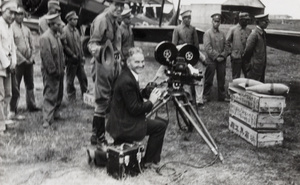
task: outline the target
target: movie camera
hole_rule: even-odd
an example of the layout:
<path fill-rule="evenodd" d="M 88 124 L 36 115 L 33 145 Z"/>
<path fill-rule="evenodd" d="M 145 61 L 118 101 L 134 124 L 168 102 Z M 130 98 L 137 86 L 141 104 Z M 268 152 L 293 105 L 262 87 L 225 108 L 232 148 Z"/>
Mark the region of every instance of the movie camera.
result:
<path fill-rule="evenodd" d="M 169 86 L 171 86 L 175 89 L 179 89 L 182 85 L 187 84 L 191 85 L 194 84 L 194 80 L 201 80 L 203 77 L 202 72 L 194 68 L 197 63 L 199 59 L 199 50 L 195 46 L 188 44 L 184 44 L 176 47 L 175 45 L 169 42 L 163 41 L 156 46 L 154 55 L 157 62 L 158 62 L 164 66 L 166 66 L 165 73 L 169 78 L 168 81 Z"/>
<path fill-rule="evenodd" d="M 165 70 L 165 74 L 170 78 L 166 81 L 168 84 L 167 90 L 162 93 L 162 96 L 156 104 L 154 104 L 153 109 L 146 116 L 146 118 L 150 118 L 155 113 L 157 117 L 157 112 L 161 107 L 166 106 L 168 118 L 169 117 L 168 108 L 168 102 L 172 100 L 176 108 L 176 112 L 177 122 L 180 128 L 180 129 L 184 130 L 179 120 L 180 117 L 183 121 L 188 131 L 196 130 L 196 131 L 203 139 L 217 158 L 218 157 L 222 163 L 223 161 L 223 157 L 219 150 L 219 149 L 214 140 L 208 131 L 205 125 L 201 119 L 198 113 L 189 100 L 186 93 L 182 87 L 184 84 L 193 85 L 195 80 L 201 80 L 203 77 L 202 72 L 192 67 L 199 61 L 199 52 L 196 47 L 191 45 L 185 44 L 176 48 L 176 46 L 171 43 L 165 41 L 158 44 L 155 50 L 155 59 L 161 64 L 167 67 Z M 152 82 L 146 86 L 153 84 L 155 82 Z"/>

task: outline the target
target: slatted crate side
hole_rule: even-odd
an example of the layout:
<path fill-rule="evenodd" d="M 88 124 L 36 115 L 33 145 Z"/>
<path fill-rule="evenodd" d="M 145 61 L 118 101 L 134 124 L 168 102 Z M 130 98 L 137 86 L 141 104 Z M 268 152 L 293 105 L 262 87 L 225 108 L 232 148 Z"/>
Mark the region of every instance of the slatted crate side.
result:
<path fill-rule="evenodd" d="M 93 94 L 84 93 L 83 96 L 83 101 L 84 103 L 93 107 L 95 107 L 95 99 Z"/>
<path fill-rule="evenodd" d="M 278 112 L 282 112 L 286 105 L 285 97 L 283 96 L 273 96 L 260 94 L 248 92 L 245 92 L 241 93 L 236 93 L 231 95 L 232 101 L 240 102 L 239 103 L 248 107 L 249 108 L 254 110 L 258 112 L 269 112 L 273 113 Z"/>
<path fill-rule="evenodd" d="M 260 113 L 252 110 L 236 102 L 231 101 L 230 104 L 229 108 L 229 112 L 230 116 L 234 117 L 242 121 L 250 127 L 256 129 L 267 128 L 271 128 L 275 129 L 280 127 L 284 122 L 282 116 L 272 116 L 268 113 Z"/>
<path fill-rule="evenodd" d="M 268 130 L 264 130 L 256 131 L 252 129 L 238 120 L 231 117 L 229 117 L 229 130 L 230 130 L 244 139 L 248 142 L 255 146 L 260 147 L 272 146 L 277 145 L 281 145 L 283 141 L 283 134 L 281 131 L 277 130 L 271 130 L 273 131 Z"/>

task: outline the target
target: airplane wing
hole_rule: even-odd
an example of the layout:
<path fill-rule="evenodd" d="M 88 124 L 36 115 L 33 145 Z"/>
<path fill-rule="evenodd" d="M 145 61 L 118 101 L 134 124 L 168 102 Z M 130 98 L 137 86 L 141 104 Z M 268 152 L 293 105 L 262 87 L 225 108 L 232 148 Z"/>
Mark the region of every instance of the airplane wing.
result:
<path fill-rule="evenodd" d="M 266 29 L 267 45 L 274 48 L 286 51 L 297 54 L 300 54 L 300 32 L 293 31 L 279 30 Z"/>
<path fill-rule="evenodd" d="M 173 31 L 176 26 L 164 26 L 160 27 L 156 26 L 136 26 L 133 28 L 133 32 L 135 40 L 135 41 L 139 41 L 150 42 L 158 43 L 162 41 L 172 41 L 172 37 Z M 201 29 L 196 28 L 198 36 L 199 42 L 199 43 L 203 43 L 203 37 L 204 31 L 200 30 Z"/>

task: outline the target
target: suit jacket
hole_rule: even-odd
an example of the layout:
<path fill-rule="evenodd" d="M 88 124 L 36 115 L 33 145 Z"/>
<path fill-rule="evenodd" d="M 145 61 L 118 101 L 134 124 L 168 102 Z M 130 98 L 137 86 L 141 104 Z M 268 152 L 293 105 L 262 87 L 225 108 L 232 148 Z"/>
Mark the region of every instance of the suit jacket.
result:
<path fill-rule="evenodd" d="M 145 114 L 151 111 L 153 104 L 149 101 L 144 102 L 138 83 L 129 69 L 125 68 L 117 79 L 114 90 L 110 113 L 106 129 L 115 140 L 120 139 L 128 141 L 137 141 L 141 140 L 146 136 L 147 126 L 145 122 Z"/>

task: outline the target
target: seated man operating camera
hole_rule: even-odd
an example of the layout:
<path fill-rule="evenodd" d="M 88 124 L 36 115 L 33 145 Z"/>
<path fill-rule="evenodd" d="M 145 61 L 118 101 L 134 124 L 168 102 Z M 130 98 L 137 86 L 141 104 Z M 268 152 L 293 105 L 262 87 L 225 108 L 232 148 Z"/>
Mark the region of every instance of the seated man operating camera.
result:
<path fill-rule="evenodd" d="M 156 164 L 160 161 L 160 157 L 165 133 L 167 126 L 167 122 L 160 119 L 146 119 L 146 113 L 150 112 L 153 106 L 161 95 L 161 93 L 158 89 L 154 88 L 150 94 L 148 100 L 144 100 L 143 98 L 144 93 L 140 91 L 138 80 L 139 76 L 143 71 L 145 65 L 144 56 L 141 48 L 136 47 L 129 49 L 129 56 L 127 60 L 127 67 L 122 71 L 115 84 L 110 113 L 106 128 L 107 132 L 111 135 L 114 140 L 114 144 L 129 143 L 136 141 L 141 141 L 147 134 L 149 137 L 144 160 L 145 164 Z"/>

